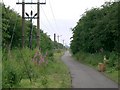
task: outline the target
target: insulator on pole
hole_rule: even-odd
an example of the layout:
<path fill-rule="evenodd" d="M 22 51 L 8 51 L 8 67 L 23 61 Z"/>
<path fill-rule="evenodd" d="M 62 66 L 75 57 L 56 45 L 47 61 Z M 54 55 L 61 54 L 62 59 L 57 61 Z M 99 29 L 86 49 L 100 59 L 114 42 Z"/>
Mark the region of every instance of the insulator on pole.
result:
<path fill-rule="evenodd" d="M 33 11 L 31 9 L 31 14 L 30 12 L 31 16 L 33 15 Z"/>
<path fill-rule="evenodd" d="M 29 18 L 29 14 L 28 13 L 24 13 L 28 16 Z"/>

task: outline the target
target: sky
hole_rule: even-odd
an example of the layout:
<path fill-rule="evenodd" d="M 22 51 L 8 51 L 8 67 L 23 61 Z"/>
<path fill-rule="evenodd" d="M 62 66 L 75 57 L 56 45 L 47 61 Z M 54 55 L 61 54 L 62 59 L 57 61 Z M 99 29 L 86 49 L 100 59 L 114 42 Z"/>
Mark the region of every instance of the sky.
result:
<path fill-rule="evenodd" d="M 46 4 L 40 5 L 40 29 L 42 29 L 48 35 L 50 35 L 50 37 L 53 41 L 54 37 L 54 33 L 55 33 L 57 37 L 59 34 L 59 42 L 62 43 L 63 43 L 63 39 L 65 41 L 65 45 L 70 45 L 70 38 L 71 38 L 73 34 L 72 33 L 71 28 L 74 28 L 78 21 L 81 17 L 83 13 L 87 10 L 89 10 L 94 7 L 99 7 L 105 3 L 103 2 L 109 1 L 111 0 L 46 0 Z M 10 6 L 10 8 L 15 10 L 16 11 L 21 15 L 22 11 L 22 5 L 16 5 L 16 2 L 22 2 L 22 0 L 3 0 L 3 1 L 6 6 Z M 34 14 L 37 13 L 37 5 L 25 5 L 25 12 L 27 12 L 29 14 L 32 9 Z M 25 2 L 37 2 L 38 0 L 25 0 Z M 33 20 L 33 24 L 36 25 L 37 21 L 35 20 Z M 45 2 L 45 0 L 39 0 L 41 2 Z M 58 39 L 56 36 L 56 40 L 58 41 Z"/>

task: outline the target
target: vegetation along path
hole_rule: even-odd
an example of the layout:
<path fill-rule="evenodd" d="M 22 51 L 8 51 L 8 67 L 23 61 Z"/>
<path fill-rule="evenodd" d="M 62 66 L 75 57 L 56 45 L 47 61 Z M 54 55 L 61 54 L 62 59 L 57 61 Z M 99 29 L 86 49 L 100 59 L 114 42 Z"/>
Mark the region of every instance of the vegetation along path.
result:
<path fill-rule="evenodd" d="M 76 61 L 72 58 L 70 53 L 69 52 L 68 50 L 62 57 L 62 61 L 67 65 L 70 71 L 72 79 L 72 88 L 118 88 L 118 85 L 117 84 L 106 77 L 99 72 L 91 68 L 80 63 Z"/>

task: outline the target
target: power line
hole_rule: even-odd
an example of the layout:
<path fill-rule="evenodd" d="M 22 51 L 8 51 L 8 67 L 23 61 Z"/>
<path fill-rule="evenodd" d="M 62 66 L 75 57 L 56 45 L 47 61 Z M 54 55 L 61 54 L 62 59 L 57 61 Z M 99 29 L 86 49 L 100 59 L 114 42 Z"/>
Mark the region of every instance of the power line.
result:
<path fill-rule="evenodd" d="M 57 30 L 58 28 L 58 26 L 57 25 L 55 16 L 53 12 L 52 6 L 50 0 L 49 0 L 50 10 L 51 8 L 52 16 L 53 16 L 56 28 Z"/>
<path fill-rule="evenodd" d="M 59 30 L 58 26 L 56 22 L 55 14 L 54 14 L 52 6 L 50 0 L 49 0 L 50 10 L 51 8 L 52 15 L 54 19 L 55 24 L 57 31 Z M 66 23 L 65 26 L 66 28 Z M 59 35 L 58 34 L 58 36 L 59 36 Z"/>
<path fill-rule="evenodd" d="M 37 48 L 41 47 L 40 46 L 40 39 L 39 41 L 40 35 L 40 12 L 39 14 L 40 10 L 40 4 L 46 4 L 46 0 L 45 1 L 44 3 L 40 3 L 39 0 L 36 2 L 38 3 L 33 3 L 32 0 L 30 1 L 32 2 L 23 2 L 26 0 L 22 0 L 22 2 L 21 3 L 19 2 L 15 4 L 22 4 L 22 46 L 24 49 L 24 42 L 25 44 L 24 36 L 24 32 L 25 26 L 24 28 L 25 24 L 25 16 L 24 18 L 25 14 L 24 16 L 25 10 L 25 5 L 28 4 L 33 5 L 31 4 L 37 5 Z"/>
<path fill-rule="evenodd" d="M 41 19 L 41 25 L 42 25 L 48 30 L 50 30 L 45 24 L 44 25 Z"/>
<path fill-rule="evenodd" d="M 49 24 L 51 28 L 51 29 L 55 30 L 54 29 L 51 24 L 43 8 L 41 7 L 44 14 L 47 20 L 47 21 Z"/>
<path fill-rule="evenodd" d="M 43 24 L 42 20 L 40 21 L 42 26 L 43 25 L 47 30 L 51 30 L 45 24 Z M 31 7 L 33 11 L 33 12 L 36 12 L 36 10 L 33 7 Z M 33 21 L 34 24 L 34 21 Z M 43 29 L 41 28 L 41 29 Z M 42 7 L 42 6 L 41 6 Z M 42 8 L 43 9 L 43 8 Z"/>
<path fill-rule="evenodd" d="M 42 21 L 42 20 L 40 22 L 41 22 L 41 25 L 45 27 L 45 29 L 50 30 L 51 31 L 51 29 L 47 27 Z M 35 12 L 36 10 L 32 7 L 32 9 Z M 33 23 L 34 23 L 34 20 Z M 42 9 L 44 9 L 42 8 Z M 41 18 L 41 19 L 43 19 Z M 42 27 L 41 28 L 42 29 Z"/>

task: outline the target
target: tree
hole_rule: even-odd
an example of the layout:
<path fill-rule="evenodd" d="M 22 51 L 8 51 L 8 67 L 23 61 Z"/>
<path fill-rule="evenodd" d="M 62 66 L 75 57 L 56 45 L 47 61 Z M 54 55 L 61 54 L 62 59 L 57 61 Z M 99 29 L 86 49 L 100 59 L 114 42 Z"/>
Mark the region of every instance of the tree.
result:
<path fill-rule="evenodd" d="M 81 51 L 88 52 L 92 53 L 99 52 L 101 48 L 105 50 L 106 51 L 117 51 L 117 46 L 119 42 L 119 37 L 118 32 L 119 34 L 118 25 L 118 13 L 117 8 L 118 10 L 118 4 L 119 6 L 120 2 L 107 2 L 99 8 L 93 8 L 90 10 L 85 12 L 81 18 L 79 20 L 76 26 L 72 29 L 73 33 L 73 35 L 71 43 L 71 49 L 74 54 Z"/>

